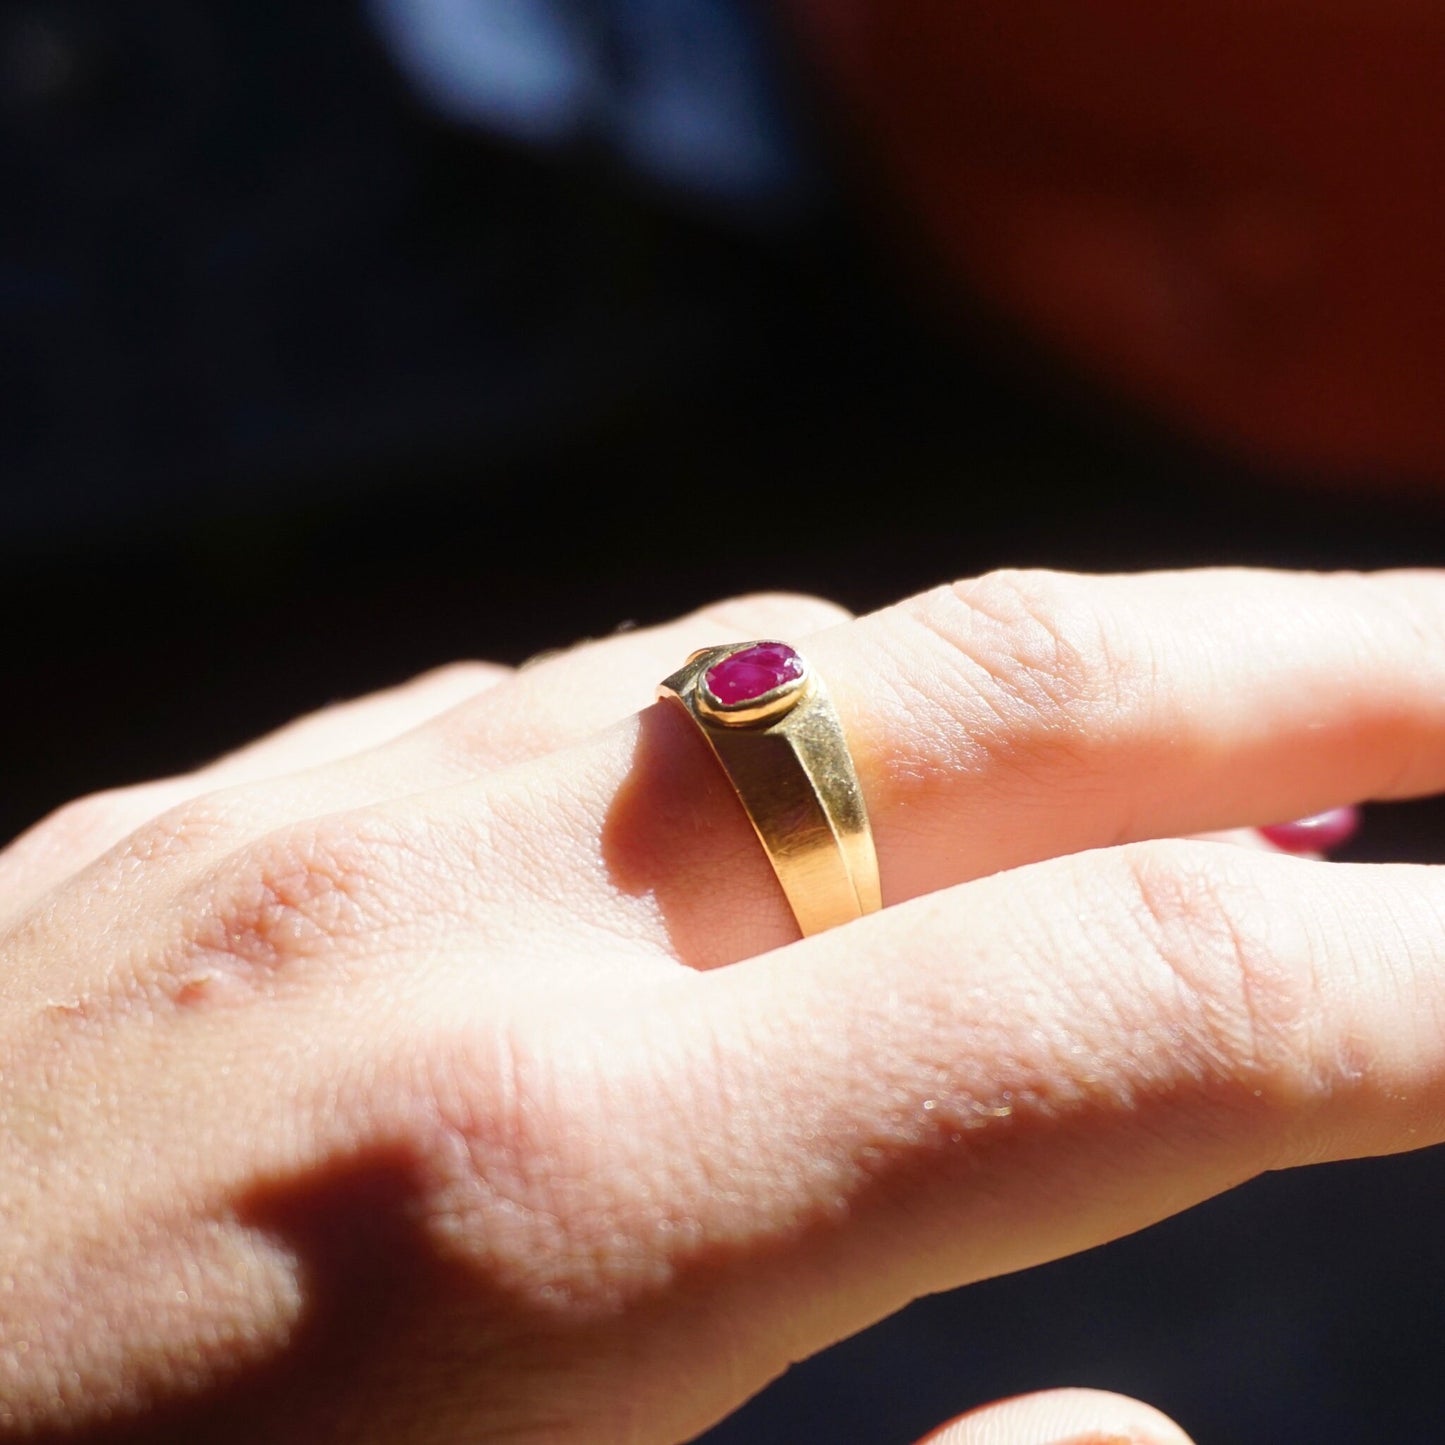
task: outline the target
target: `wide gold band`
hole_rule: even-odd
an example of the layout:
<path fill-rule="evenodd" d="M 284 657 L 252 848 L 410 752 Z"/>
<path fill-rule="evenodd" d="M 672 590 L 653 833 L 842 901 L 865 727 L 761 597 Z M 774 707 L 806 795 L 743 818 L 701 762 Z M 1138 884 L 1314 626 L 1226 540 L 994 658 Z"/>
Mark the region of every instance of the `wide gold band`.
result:
<path fill-rule="evenodd" d="M 802 676 L 760 696 L 729 707 L 719 702 L 704 681 L 715 666 L 751 648 L 783 645 L 743 643 L 701 650 L 658 686 L 658 697 L 680 702 L 697 724 L 736 790 L 772 865 L 803 934 L 811 935 L 880 909 L 881 893 L 875 846 L 858 780 L 840 722 L 821 679 L 802 663 Z"/>

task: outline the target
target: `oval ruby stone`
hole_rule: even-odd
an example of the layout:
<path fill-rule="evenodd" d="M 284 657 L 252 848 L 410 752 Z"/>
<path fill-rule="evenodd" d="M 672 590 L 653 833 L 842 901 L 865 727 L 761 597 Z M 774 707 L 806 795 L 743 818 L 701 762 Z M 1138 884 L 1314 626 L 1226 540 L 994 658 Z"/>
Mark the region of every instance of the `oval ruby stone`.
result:
<path fill-rule="evenodd" d="M 724 706 L 737 706 L 753 701 L 778 688 L 804 677 L 804 664 L 796 651 L 784 643 L 764 642 L 745 648 L 723 659 L 707 670 L 704 680 L 709 692 Z"/>

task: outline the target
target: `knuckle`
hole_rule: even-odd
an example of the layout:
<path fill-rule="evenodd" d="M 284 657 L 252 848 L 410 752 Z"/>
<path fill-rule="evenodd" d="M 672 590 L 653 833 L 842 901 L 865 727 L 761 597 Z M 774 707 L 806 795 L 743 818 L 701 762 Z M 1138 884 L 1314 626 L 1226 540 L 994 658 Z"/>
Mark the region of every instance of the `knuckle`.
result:
<path fill-rule="evenodd" d="M 100 791 L 69 802 L 54 811 L 37 825 L 32 834 L 67 847 L 87 846 L 100 839 L 122 837 L 161 814 L 175 803 L 181 794 L 178 780 L 165 780 Z"/>
<path fill-rule="evenodd" d="M 1135 845 L 1119 850 L 1128 930 L 1144 963 L 1143 989 L 1185 1062 L 1202 1079 L 1249 1087 L 1250 1096 L 1295 1104 L 1318 1086 L 1311 1063 L 1320 998 L 1304 928 L 1265 886 L 1253 855 L 1227 845 L 1167 841 Z"/>
<path fill-rule="evenodd" d="M 1438 596 L 1433 577 L 1420 573 L 1396 571 L 1387 573 L 1335 573 L 1330 580 L 1342 591 L 1347 585 L 1353 589 L 1352 614 L 1359 618 L 1369 618 L 1373 625 L 1365 643 L 1377 650 L 1383 637 L 1399 636 L 1408 639 L 1409 652 L 1418 657 L 1438 657 L 1445 642 L 1445 619 L 1438 604 Z"/>
<path fill-rule="evenodd" d="M 120 865 L 127 869 L 157 865 L 167 860 L 190 857 L 230 841 L 235 837 L 237 821 L 222 794 L 210 793 L 185 798 L 143 822 L 125 838 L 120 850 Z"/>
<path fill-rule="evenodd" d="M 713 628 L 726 639 L 737 635 L 764 636 L 775 631 L 792 634 L 815 631 L 849 620 L 853 614 L 833 601 L 811 594 L 781 591 L 770 591 L 741 595 L 711 604 L 697 614 L 694 621 L 704 626 Z"/>
<path fill-rule="evenodd" d="M 398 920 L 398 838 L 365 830 L 343 817 L 295 827 L 245 846 L 194 887 L 182 910 L 192 921 L 168 981 L 178 1002 L 196 1002 L 213 995 L 223 979 L 268 980 L 297 964 L 354 954 L 359 944 Z"/>
<path fill-rule="evenodd" d="M 473 660 L 459 660 L 433 668 L 413 679 L 408 688 L 426 694 L 439 693 L 445 696 L 464 697 L 467 693 L 483 691 L 510 675 L 511 670 L 503 665 Z"/>
<path fill-rule="evenodd" d="M 1086 580 L 1066 574 L 1031 570 L 1001 570 L 952 585 L 946 592 L 943 613 L 952 612 L 948 635 L 988 672 L 1003 707 L 1045 720 L 1050 727 L 1067 726 L 1082 707 L 1112 699 L 1112 657 L 1099 609 Z"/>
<path fill-rule="evenodd" d="M 67 843 L 80 842 L 115 826 L 120 819 L 128 814 L 134 817 L 136 809 L 131 806 L 130 789 L 109 789 L 73 800 L 56 809 L 38 824 L 35 830 L 36 835 L 43 833 Z"/>

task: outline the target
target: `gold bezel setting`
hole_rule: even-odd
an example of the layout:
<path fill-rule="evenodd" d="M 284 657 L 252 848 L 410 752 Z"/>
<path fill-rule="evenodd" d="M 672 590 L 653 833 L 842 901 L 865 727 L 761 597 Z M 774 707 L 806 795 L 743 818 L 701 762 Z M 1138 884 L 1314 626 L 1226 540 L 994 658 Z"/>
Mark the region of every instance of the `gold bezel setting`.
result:
<path fill-rule="evenodd" d="M 700 670 L 697 681 L 696 698 L 698 712 L 709 721 L 725 727 L 755 727 L 769 724 L 785 716 L 807 696 L 811 688 L 812 678 L 806 661 L 789 644 L 756 641 L 727 647 L 700 649 L 688 658 L 689 665 L 706 659 L 706 665 Z M 714 694 L 707 681 L 708 673 L 731 658 L 761 646 L 785 646 L 796 660 L 801 670 L 798 675 L 765 692 L 736 703 L 727 703 Z"/>

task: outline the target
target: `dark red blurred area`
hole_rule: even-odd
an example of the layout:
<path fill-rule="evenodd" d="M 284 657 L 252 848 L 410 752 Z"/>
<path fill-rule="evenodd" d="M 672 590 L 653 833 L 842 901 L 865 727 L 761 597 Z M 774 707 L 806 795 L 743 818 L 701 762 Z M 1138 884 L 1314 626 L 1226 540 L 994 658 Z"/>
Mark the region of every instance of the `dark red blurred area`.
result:
<path fill-rule="evenodd" d="M 1016 0 L 788 0 L 828 79 L 848 104 L 850 134 L 878 171 L 881 228 L 925 237 L 930 258 L 977 300 L 1107 389 L 1136 400 L 1194 433 L 1284 471 L 1351 478 L 1357 485 L 1445 485 L 1445 8 L 1418 0 L 1298 0 L 1172 5 L 1130 0 L 1075 6 Z"/>

